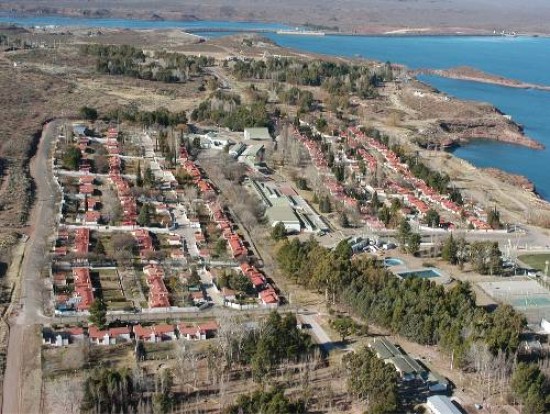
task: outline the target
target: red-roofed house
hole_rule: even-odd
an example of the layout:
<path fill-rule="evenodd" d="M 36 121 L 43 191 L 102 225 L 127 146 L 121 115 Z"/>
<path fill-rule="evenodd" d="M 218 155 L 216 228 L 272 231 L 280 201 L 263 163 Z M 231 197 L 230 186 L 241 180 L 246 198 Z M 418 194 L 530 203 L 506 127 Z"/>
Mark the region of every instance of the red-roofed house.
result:
<path fill-rule="evenodd" d="M 140 340 L 144 342 L 156 342 L 156 338 L 153 330 L 152 327 L 143 327 L 139 324 L 134 326 L 133 327 L 134 336 L 137 342 L 138 341 Z"/>

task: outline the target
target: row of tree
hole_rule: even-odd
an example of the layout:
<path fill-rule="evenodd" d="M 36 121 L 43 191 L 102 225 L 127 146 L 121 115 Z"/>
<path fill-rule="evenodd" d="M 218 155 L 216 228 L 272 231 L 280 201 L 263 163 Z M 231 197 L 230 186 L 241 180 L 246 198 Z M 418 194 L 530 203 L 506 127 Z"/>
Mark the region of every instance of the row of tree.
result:
<path fill-rule="evenodd" d="M 279 389 L 275 389 L 270 391 L 256 391 L 249 395 L 240 395 L 236 402 L 224 411 L 225 414 L 255 414 L 259 413 L 266 414 L 301 414 L 307 412 L 305 405 L 302 401 L 291 402 L 285 395 L 283 391 Z"/>
<path fill-rule="evenodd" d="M 373 97 L 374 89 L 383 81 L 393 80 L 393 72 L 389 63 L 380 68 L 371 68 L 365 65 L 356 65 L 345 63 L 337 63 L 325 61 L 305 61 L 293 58 L 272 57 L 265 60 L 240 60 L 235 62 L 231 68 L 233 74 L 239 79 L 269 79 L 276 82 L 285 82 L 291 84 L 317 87 L 321 86 L 332 95 L 342 95 L 355 93 L 364 98 Z"/>
<path fill-rule="evenodd" d="M 147 58 L 143 50 L 129 45 L 114 45 L 86 44 L 79 47 L 82 54 L 96 57 L 96 70 L 101 73 L 127 76 L 142 79 L 169 83 L 186 81 L 192 77 L 202 74 L 202 67 L 210 66 L 214 63 L 214 59 L 210 57 L 200 57 L 164 52 L 158 52 L 154 54 L 154 58 Z"/>
<path fill-rule="evenodd" d="M 124 368 L 119 370 L 106 368 L 97 368 L 90 372 L 84 383 L 84 392 L 81 407 L 83 413 L 117 413 L 142 412 L 145 405 L 151 406 L 153 412 L 161 414 L 170 412 L 174 399 L 171 392 L 172 380 L 171 373 L 165 369 L 157 374 L 153 383 L 148 383 L 144 381 L 135 381 L 135 375 L 129 370 Z"/>
<path fill-rule="evenodd" d="M 522 412 L 533 414 L 542 414 L 550 412 L 550 378 L 543 374 L 538 366 L 534 364 L 519 363 L 516 368 L 512 377 L 511 386 L 513 392 L 520 401 L 523 406 Z"/>
<path fill-rule="evenodd" d="M 196 121 L 219 125 L 228 128 L 233 131 L 242 131 L 247 127 L 272 127 L 272 122 L 269 116 L 264 102 L 254 102 L 248 107 L 234 101 L 230 104 L 213 99 L 209 99 L 200 103 L 197 109 L 196 107 L 191 114 L 191 120 Z"/>
<path fill-rule="evenodd" d="M 502 273 L 503 267 L 502 255 L 497 242 L 489 241 L 476 241 L 469 244 L 462 238 L 456 238 L 451 234 L 443 243 L 441 253 L 442 259 L 453 265 L 458 265 L 461 269 L 467 261 L 470 263 L 473 270 L 481 274 L 497 275 Z"/>
<path fill-rule="evenodd" d="M 376 356 L 376 354 L 366 347 L 362 347 L 358 351 L 346 354 L 343 359 L 343 363 L 348 375 L 348 387 L 350 392 L 362 400 L 366 401 L 368 405 L 368 413 L 377 414 L 389 414 L 398 412 L 398 376 L 395 370 L 391 364 L 387 364 Z"/>
<path fill-rule="evenodd" d="M 474 293 L 468 283 L 458 282 L 449 290 L 426 279 L 416 278 L 400 279 L 384 269 L 376 259 L 364 257 L 351 260 L 351 248 L 345 240 L 332 250 L 326 249 L 312 239 L 303 243 L 295 239 L 283 243 L 278 252 L 277 259 L 280 267 L 287 277 L 304 286 L 325 292 L 328 300 L 346 304 L 357 314 L 396 333 L 422 344 L 439 344 L 444 350 L 454 354 L 456 360 L 463 363 L 466 352 L 471 344 L 478 341 L 484 342 L 494 354 L 501 350 L 507 353 L 514 353 L 519 344 L 519 336 L 525 325 L 525 319 L 508 305 L 500 305 L 493 313 L 476 306 Z"/>

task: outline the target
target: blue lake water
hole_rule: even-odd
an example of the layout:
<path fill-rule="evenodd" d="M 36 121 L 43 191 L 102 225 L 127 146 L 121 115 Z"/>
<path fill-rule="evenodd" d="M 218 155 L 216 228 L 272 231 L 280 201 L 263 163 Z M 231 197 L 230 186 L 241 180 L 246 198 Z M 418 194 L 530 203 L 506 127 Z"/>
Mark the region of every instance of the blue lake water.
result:
<path fill-rule="evenodd" d="M 271 29 L 275 30 L 282 29 L 289 29 L 287 25 L 276 23 L 248 22 L 210 21 L 160 21 L 110 18 L 82 18 L 59 16 L 37 16 L 27 17 L 12 15 L 0 14 L 0 23 L 15 24 L 25 26 L 45 26 L 49 25 L 60 26 L 76 26 L 100 28 L 112 28 L 145 29 L 204 28 L 227 29 L 228 31 L 242 29 L 254 30 Z"/>
<path fill-rule="evenodd" d="M 412 68 L 446 68 L 465 65 L 474 67 L 490 73 L 527 82 L 550 85 L 550 38 L 522 37 L 440 36 L 398 36 L 392 37 L 370 36 L 302 36 L 268 33 L 264 35 L 282 46 L 320 54 L 351 57 L 356 56 L 405 64 Z M 471 82 L 424 76 L 420 78 L 444 92 L 461 99 L 489 102 L 513 117 L 515 121 L 524 125 L 526 134 L 550 148 L 550 92 L 508 88 Z M 493 167 L 524 175 L 534 182 L 540 194 L 550 200 L 550 149 L 536 151 L 516 146 L 485 141 L 476 141 L 469 145 L 456 149 L 454 154 L 482 167 Z M 228 29 L 223 33 L 204 33 L 212 37 L 229 34 L 230 30 L 245 29 L 281 29 L 289 27 L 282 24 L 243 22 L 227 22 L 205 21 L 195 22 L 149 21 L 118 19 L 93 19 L 46 16 L 27 18 L 0 15 L 0 22 L 27 25 L 75 25 L 91 27 L 112 27 L 137 29 L 204 28 Z"/>

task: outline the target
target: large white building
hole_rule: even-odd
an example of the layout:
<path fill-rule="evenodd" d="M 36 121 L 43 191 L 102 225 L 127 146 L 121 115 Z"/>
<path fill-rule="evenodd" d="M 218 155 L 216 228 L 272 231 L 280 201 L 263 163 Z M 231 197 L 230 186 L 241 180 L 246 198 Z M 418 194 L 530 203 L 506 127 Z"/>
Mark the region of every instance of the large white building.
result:
<path fill-rule="evenodd" d="M 284 225 L 287 233 L 299 233 L 301 229 L 301 223 L 294 211 L 287 203 L 277 203 L 274 205 L 266 209 L 266 214 L 270 224 L 273 227 L 280 223 Z"/>
<path fill-rule="evenodd" d="M 427 398 L 427 406 L 433 414 L 461 414 L 461 412 L 453 403 L 448 397 L 441 395 L 434 395 Z"/>

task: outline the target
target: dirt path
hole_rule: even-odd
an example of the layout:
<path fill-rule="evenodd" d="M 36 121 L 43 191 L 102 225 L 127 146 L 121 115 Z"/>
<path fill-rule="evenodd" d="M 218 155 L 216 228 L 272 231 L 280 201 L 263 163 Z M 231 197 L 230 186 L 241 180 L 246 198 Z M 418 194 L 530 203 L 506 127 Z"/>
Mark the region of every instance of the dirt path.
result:
<path fill-rule="evenodd" d="M 37 152 L 31 163 L 31 174 L 37 186 L 36 201 L 32 211 L 30 223 L 33 230 L 27 243 L 21 267 L 21 294 L 19 303 L 13 302 L 14 308 L 20 307 L 18 311 L 14 311 L 9 321 L 10 331 L 6 370 L 4 379 L 2 413 L 8 414 L 17 413 L 40 413 L 42 381 L 40 325 L 50 319 L 43 315 L 43 290 L 42 271 L 47 263 L 48 239 L 53 233 L 56 188 L 51 175 L 49 154 L 55 136 L 56 126 L 53 122 L 45 126 Z"/>

